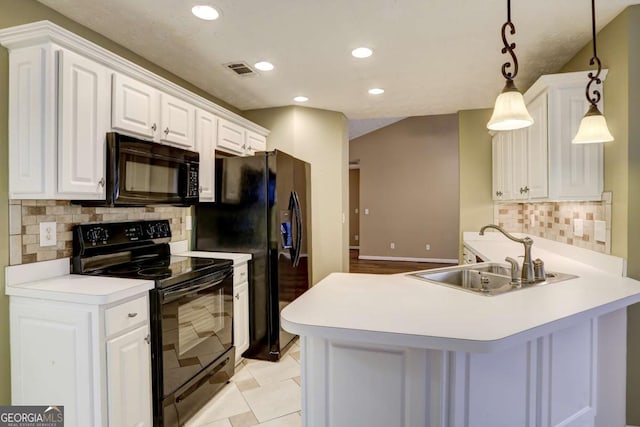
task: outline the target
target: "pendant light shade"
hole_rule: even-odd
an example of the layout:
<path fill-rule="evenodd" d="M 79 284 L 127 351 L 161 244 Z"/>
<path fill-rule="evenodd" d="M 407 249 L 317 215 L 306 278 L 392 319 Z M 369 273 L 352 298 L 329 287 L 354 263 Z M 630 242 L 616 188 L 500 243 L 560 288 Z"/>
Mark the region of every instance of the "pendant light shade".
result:
<path fill-rule="evenodd" d="M 517 89 L 512 80 L 508 80 L 502 92 L 498 95 L 492 115 L 487 125 L 488 130 L 500 131 L 520 129 L 533 125 L 533 119 L 530 115 L 526 107 L 523 96 Z"/>
<path fill-rule="evenodd" d="M 576 144 L 601 143 L 615 141 L 608 129 L 605 118 L 595 105 L 592 104 L 582 120 L 580 126 L 576 135 L 572 142 Z"/>
<path fill-rule="evenodd" d="M 590 72 L 588 75 L 590 79 L 586 87 L 586 97 L 590 104 L 589 108 L 581 122 L 577 133 L 572 142 L 576 144 L 601 143 L 615 141 L 609 130 L 604 116 L 597 107 L 597 103 L 601 100 L 601 92 L 597 89 L 591 90 L 591 84 L 602 84 L 601 80 L 599 76 L 601 72 L 601 62 L 597 55 L 596 38 L 595 5 L 595 0 L 591 0 L 592 12 L 592 28 L 593 50 L 593 56 L 590 60 L 590 65 L 596 64 L 597 68 L 596 72 Z"/>
<path fill-rule="evenodd" d="M 511 21 L 511 15 L 510 0 L 507 0 L 507 21 L 502 27 L 501 32 L 504 46 L 501 51 L 503 54 L 508 52 L 511 57 L 512 62 L 507 62 L 502 65 L 502 73 L 506 80 L 505 86 L 502 92 L 497 97 L 492 116 L 490 120 L 487 124 L 487 129 L 495 131 L 503 131 L 519 129 L 531 126 L 534 122 L 526 107 L 523 96 L 516 87 L 513 81 L 518 71 L 518 65 L 517 58 L 514 51 L 516 44 L 507 42 L 507 29 L 511 35 L 515 34 L 515 27 Z M 513 67 L 513 71 L 509 70 Z"/>

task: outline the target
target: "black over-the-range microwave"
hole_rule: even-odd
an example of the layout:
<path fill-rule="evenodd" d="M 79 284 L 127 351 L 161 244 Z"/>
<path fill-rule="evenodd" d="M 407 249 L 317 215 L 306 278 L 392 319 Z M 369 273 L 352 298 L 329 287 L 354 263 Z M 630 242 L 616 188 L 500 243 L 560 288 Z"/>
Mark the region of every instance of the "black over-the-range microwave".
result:
<path fill-rule="evenodd" d="M 196 152 L 143 140 L 123 134 L 113 132 L 106 135 L 106 157 L 105 200 L 75 201 L 86 206 L 140 206 L 162 204 L 185 206 L 196 204 L 199 199 L 199 154 Z"/>

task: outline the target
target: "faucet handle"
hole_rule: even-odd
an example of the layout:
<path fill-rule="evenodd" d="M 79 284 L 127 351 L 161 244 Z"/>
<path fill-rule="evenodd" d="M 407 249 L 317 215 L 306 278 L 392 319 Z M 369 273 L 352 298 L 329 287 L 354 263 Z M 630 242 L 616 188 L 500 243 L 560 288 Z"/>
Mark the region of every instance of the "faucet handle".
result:
<path fill-rule="evenodd" d="M 533 263 L 534 269 L 534 275 L 535 281 L 542 281 L 546 280 L 546 275 L 544 267 L 544 263 L 540 258 L 536 258 Z"/>
<path fill-rule="evenodd" d="M 506 257 L 505 260 L 506 261 L 510 264 L 511 268 L 511 284 L 514 285 L 519 285 L 520 283 L 520 268 L 518 262 L 518 261 L 513 258 L 509 257 Z"/>

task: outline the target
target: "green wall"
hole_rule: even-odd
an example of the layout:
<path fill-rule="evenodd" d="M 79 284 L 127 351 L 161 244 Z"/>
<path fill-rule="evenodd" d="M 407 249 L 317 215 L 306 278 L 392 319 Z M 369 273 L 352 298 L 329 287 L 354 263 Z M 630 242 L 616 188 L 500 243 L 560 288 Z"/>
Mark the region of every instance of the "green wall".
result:
<path fill-rule="evenodd" d="M 487 130 L 486 125 L 492 113 L 492 109 L 483 109 L 481 110 L 466 110 L 458 112 L 459 128 L 459 178 L 460 188 L 459 192 L 460 220 L 460 247 L 459 259 L 462 260 L 462 233 L 466 231 L 478 231 L 482 226 L 493 222 L 493 203 L 491 194 L 492 186 L 492 148 L 491 137 Z"/>
<path fill-rule="evenodd" d="M 10 366 L 9 343 L 9 316 L 8 297 L 5 296 L 4 269 L 9 264 L 8 188 L 8 50 L 0 46 L 0 232 L 0 405 L 10 405 Z M 194 86 L 121 46 L 52 10 L 34 0 L 0 0 L 0 28 L 4 28 L 44 20 L 48 20 L 69 30 L 197 94 L 238 114 L 239 110 Z"/>

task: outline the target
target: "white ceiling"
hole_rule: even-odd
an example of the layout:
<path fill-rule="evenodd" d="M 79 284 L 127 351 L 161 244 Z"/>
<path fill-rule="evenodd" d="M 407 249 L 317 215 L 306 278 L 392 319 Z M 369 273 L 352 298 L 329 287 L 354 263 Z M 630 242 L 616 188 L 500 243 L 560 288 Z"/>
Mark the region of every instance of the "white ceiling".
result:
<path fill-rule="evenodd" d="M 490 107 L 504 83 L 499 69 L 506 56 L 501 54 L 500 28 L 506 19 L 506 0 L 271 0 L 38 0 L 57 11 L 119 43 L 241 110 L 290 105 L 294 96 L 302 94 L 310 98 L 306 106 L 344 112 L 351 119 L 379 118 L 451 113 L 459 110 Z M 541 74 L 556 71 L 590 40 L 590 2 L 586 0 L 520 0 L 512 2 L 512 16 L 517 32 L 513 38 L 521 67 L 515 83 L 526 88 Z M 221 65 L 239 60 L 252 64 L 260 60 L 272 61 L 276 70 L 247 78 L 239 77 Z M 640 0 L 598 0 L 597 5 L 598 30 L 628 6 Z M 223 14 L 217 21 L 202 21 L 191 15 L 190 8 L 196 4 L 211 4 Z M 374 48 L 374 56 L 357 61 L 350 54 L 351 49 L 362 45 Z M 372 86 L 386 89 L 384 95 L 372 96 L 366 92 Z"/>

